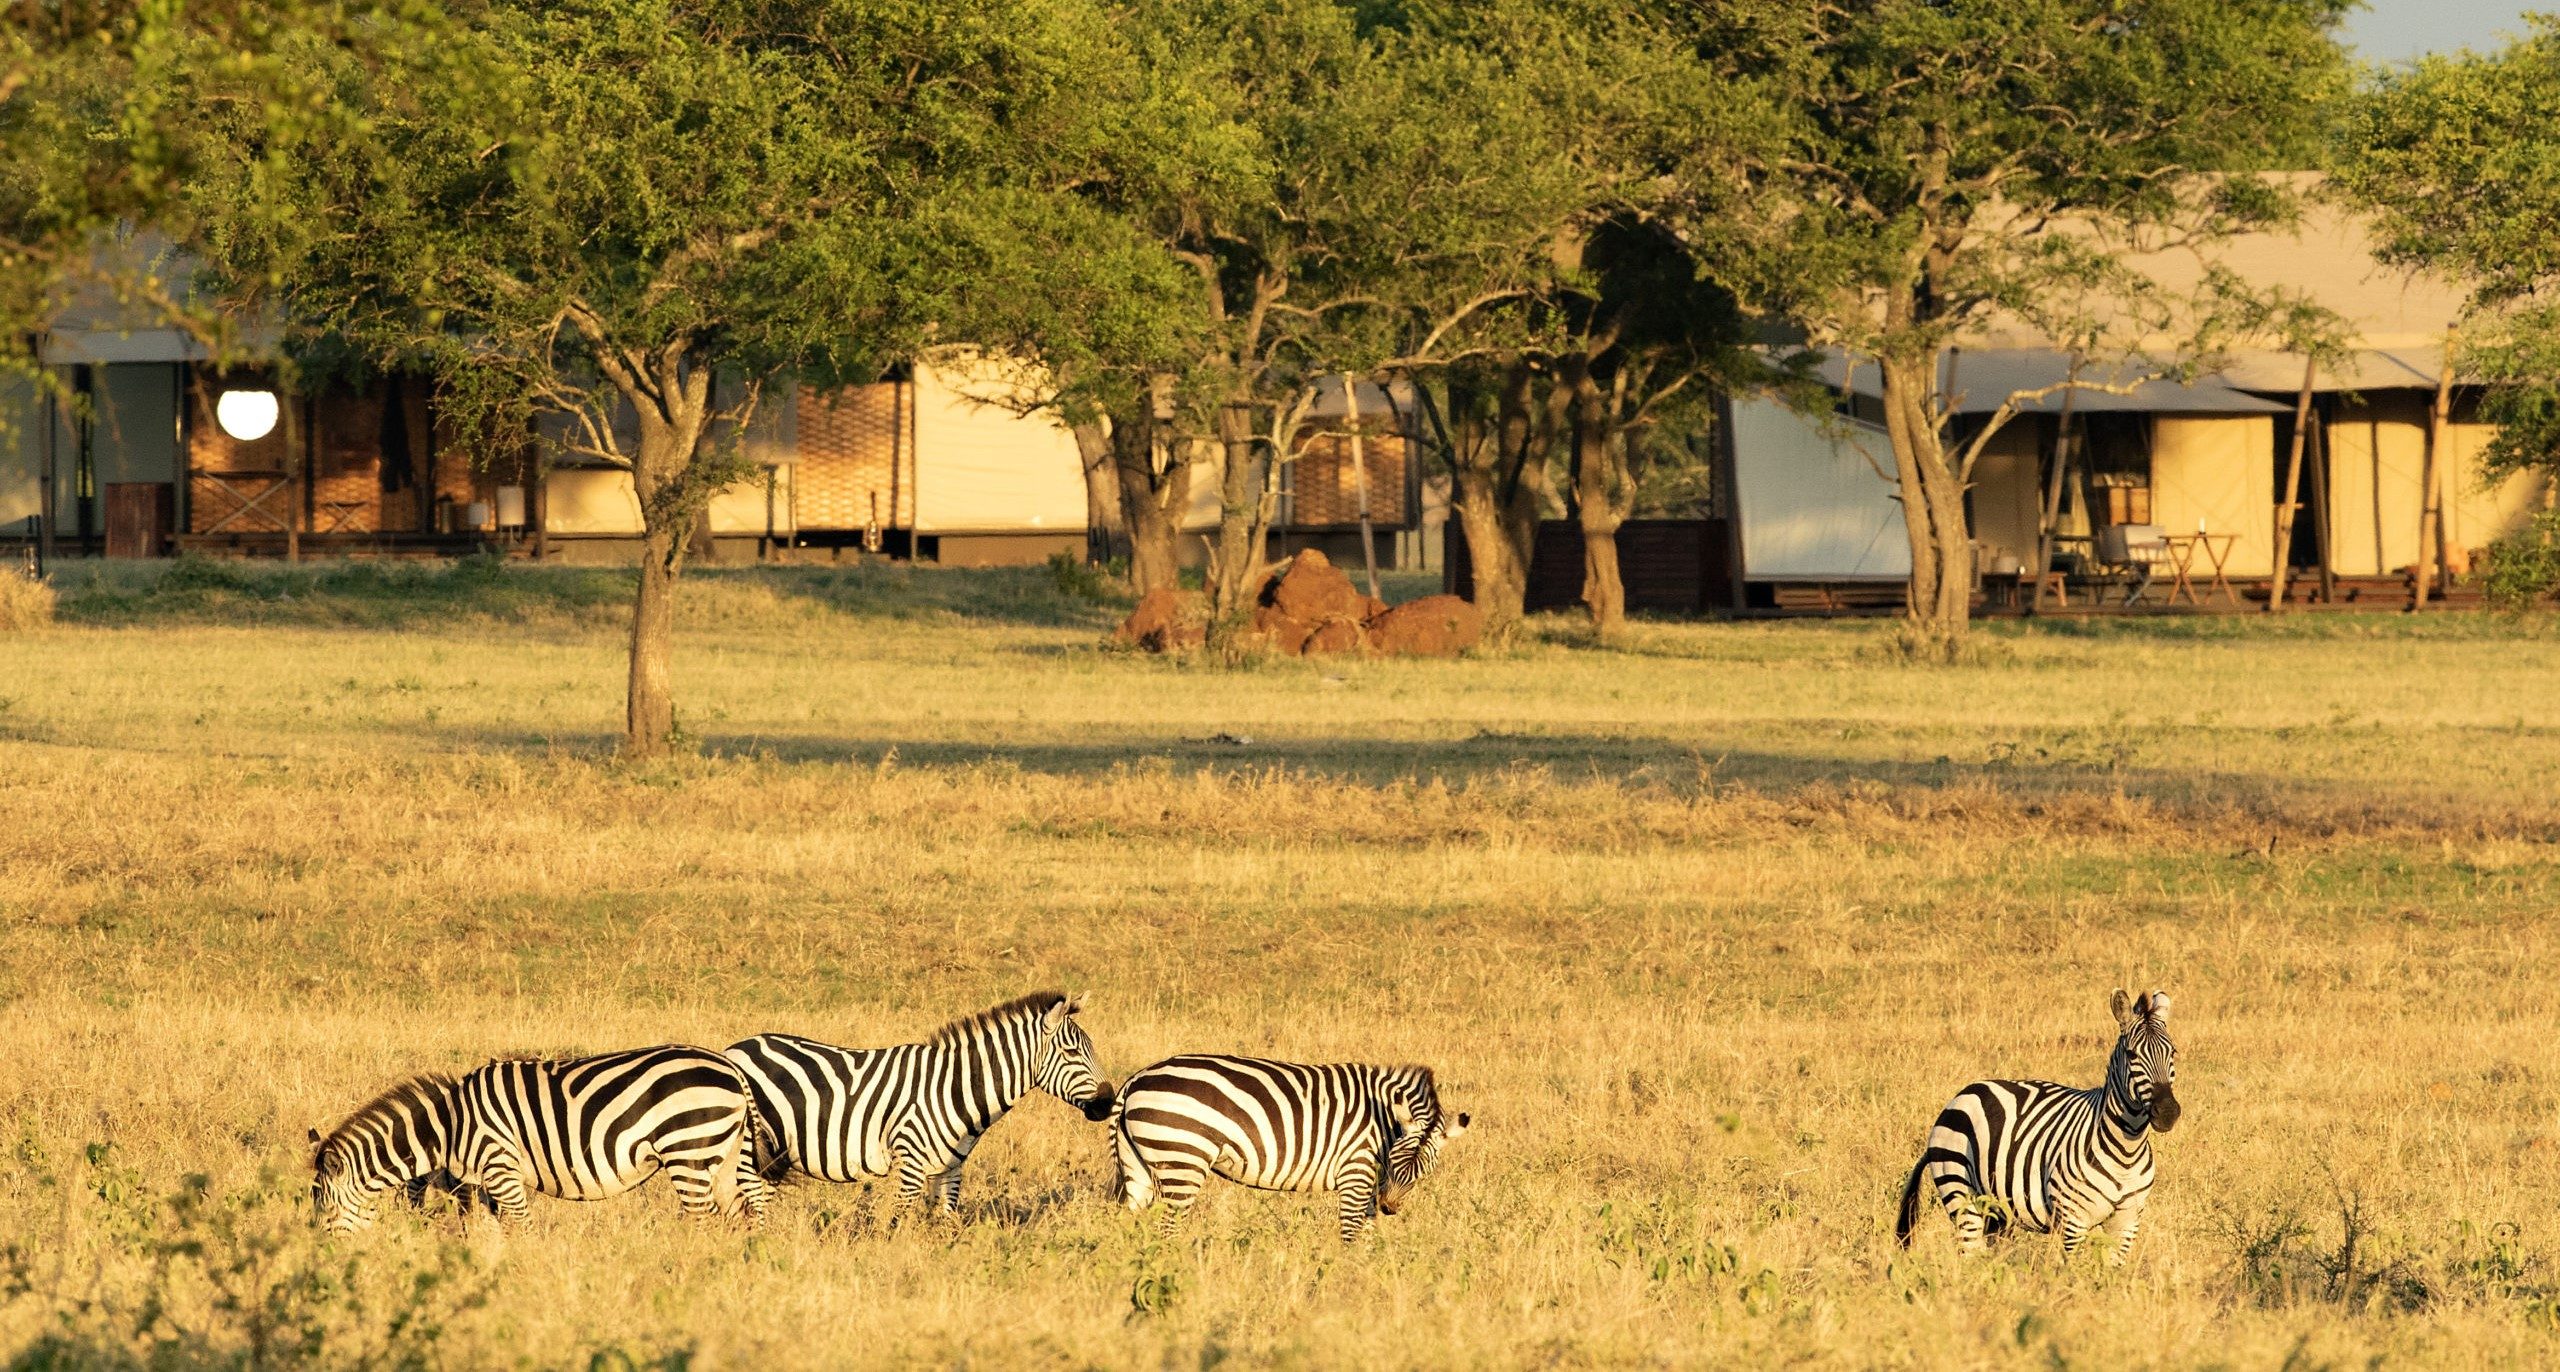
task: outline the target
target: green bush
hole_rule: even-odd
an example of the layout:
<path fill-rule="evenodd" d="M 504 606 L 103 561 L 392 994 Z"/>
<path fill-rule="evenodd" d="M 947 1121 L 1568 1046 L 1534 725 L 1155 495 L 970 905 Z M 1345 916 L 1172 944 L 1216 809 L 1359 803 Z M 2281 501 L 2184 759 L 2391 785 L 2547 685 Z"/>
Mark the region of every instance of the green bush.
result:
<path fill-rule="evenodd" d="M 2480 580 L 2485 595 L 2493 605 L 2505 610 L 2519 610 L 2549 599 L 2560 586 L 2560 511 L 2547 511 L 2535 516 L 2526 527 L 2499 539 L 2483 550 Z"/>

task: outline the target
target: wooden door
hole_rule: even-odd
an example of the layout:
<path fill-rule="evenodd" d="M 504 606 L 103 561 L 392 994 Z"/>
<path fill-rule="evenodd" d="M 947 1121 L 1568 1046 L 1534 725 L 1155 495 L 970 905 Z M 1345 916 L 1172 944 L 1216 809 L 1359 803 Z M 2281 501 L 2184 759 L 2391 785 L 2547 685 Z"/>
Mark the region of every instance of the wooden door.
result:
<path fill-rule="evenodd" d="M 165 555 L 168 537 L 174 521 L 174 487 L 171 483 L 105 483 L 105 556 L 112 558 L 151 558 Z"/>

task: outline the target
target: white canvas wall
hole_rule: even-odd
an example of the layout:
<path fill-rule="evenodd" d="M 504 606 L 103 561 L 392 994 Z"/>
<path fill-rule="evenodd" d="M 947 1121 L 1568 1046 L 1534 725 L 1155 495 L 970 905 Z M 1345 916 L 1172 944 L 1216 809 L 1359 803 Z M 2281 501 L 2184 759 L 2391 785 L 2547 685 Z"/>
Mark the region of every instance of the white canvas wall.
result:
<path fill-rule="evenodd" d="M 615 468 L 570 468 L 551 471 L 546 486 L 545 522 L 549 532 L 568 534 L 639 534 L 643 529 L 640 504 L 631 474 Z M 716 493 L 708 506 L 713 533 L 762 536 L 767 530 L 766 487 L 761 473 Z M 787 466 L 778 472 L 773 507 L 774 530 L 782 535 L 792 532 L 790 470 Z"/>
<path fill-rule="evenodd" d="M 1972 474 L 1972 531 L 1975 539 L 1996 551 L 2016 557 L 2022 566 L 2032 566 L 2035 561 L 2042 500 L 2039 478 L 2042 420 L 2023 415 L 2006 423 L 1979 455 Z"/>
<path fill-rule="evenodd" d="M 2547 508 L 2553 494 L 2551 476 L 2536 472 L 2513 473 L 2494 483 L 2484 483 L 2481 477 L 2485 452 L 2496 433 L 2495 425 L 2457 424 L 2451 426 L 2452 457 L 2444 485 L 2448 545 L 2472 552 L 2521 527 L 2537 511 Z"/>
<path fill-rule="evenodd" d="M 2153 423 L 2152 476 L 2153 522 L 2170 534 L 2194 534 L 2200 525 L 2209 533 L 2236 535 L 2223 570 L 2231 576 L 2268 576 L 2273 570 L 2274 429 L 2272 416 L 2192 417 L 2161 415 Z"/>
<path fill-rule="evenodd" d="M 177 480 L 178 365 L 161 363 L 127 363 L 99 367 L 94 371 L 95 413 L 92 447 L 95 477 L 101 488 L 108 483 L 171 483 Z"/>
<path fill-rule="evenodd" d="M 1086 506 L 1080 454 L 1070 430 L 1051 416 L 1025 416 L 1003 403 L 1021 397 L 1025 383 L 992 364 L 947 363 L 915 370 L 916 528 L 918 532 L 1081 532 L 1086 524 Z"/>
<path fill-rule="evenodd" d="M 1906 530 L 1893 485 L 1878 474 L 1893 470 L 1884 430 L 1840 418 L 1828 424 L 1766 397 L 1740 396 L 1733 402 L 1736 473 L 1745 576 L 1758 580 L 1876 578 L 1908 578 L 1911 565 Z"/>
<path fill-rule="evenodd" d="M 794 533 L 792 477 L 794 468 L 783 466 L 775 469 L 769 507 L 767 484 L 762 473 L 717 492 L 708 506 L 713 533 L 763 536 L 768 530 L 768 513 L 771 530 L 778 536 Z"/>
<path fill-rule="evenodd" d="M 2341 412 L 2328 427 L 2331 522 L 2331 567 L 2341 575 L 2376 575 L 2412 565 L 2417 559 L 2429 401 L 2413 392 L 2380 393 L 2362 405 Z"/>
<path fill-rule="evenodd" d="M 548 531 L 567 534 L 635 534 L 642 531 L 641 509 L 630 473 L 610 468 L 557 469 L 549 474 L 545 487 L 545 524 Z"/>

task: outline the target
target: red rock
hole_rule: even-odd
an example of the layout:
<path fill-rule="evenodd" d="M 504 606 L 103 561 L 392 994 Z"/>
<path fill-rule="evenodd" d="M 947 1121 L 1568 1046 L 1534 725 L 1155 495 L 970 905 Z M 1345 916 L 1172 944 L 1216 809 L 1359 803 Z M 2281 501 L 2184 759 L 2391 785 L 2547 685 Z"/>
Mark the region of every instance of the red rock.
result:
<path fill-rule="evenodd" d="M 1307 639 L 1303 650 L 1305 654 L 1331 654 L 1356 651 L 1364 646 L 1365 636 L 1361 625 L 1353 619 L 1337 617 L 1320 624 Z"/>
<path fill-rule="evenodd" d="M 1348 576 L 1333 566 L 1321 550 L 1305 549 L 1296 554 L 1280 573 L 1267 582 L 1258 600 L 1264 605 L 1274 608 L 1300 622 L 1313 625 L 1335 617 L 1360 618 L 1361 597 Z"/>
<path fill-rule="evenodd" d="M 1391 655 L 1430 656 L 1453 656 L 1481 641 L 1484 625 L 1482 613 L 1470 603 L 1454 595 L 1441 594 L 1425 597 L 1393 608 L 1371 620 L 1366 638 L 1373 649 Z"/>
<path fill-rule="evenodd" d="M 1269 605 L 1256 607 L 1252 619 L 1253 632 L 1276 651 L 1290 655 L 1298 655 L 1304 651 L 1312 630 L 1308 625 Z"/>
<path fill-rule="evenodd" d="M 1117 640 L 1152 652 L 1163 653 L 1201 646 L 1206 638 L 1205 626 L 1201 622 L 1196 598 L 1161 588 L 1144 596 L 1114 634 Z"/>
<path fill-rule="evenodd" d="M 1140 644 L 1181 620 L 1181 603 L 1176 593 L 1168 589 L 1157 589 L 1144 596 L 1115 632 L 1115 639 L 1126 644 Z"/>

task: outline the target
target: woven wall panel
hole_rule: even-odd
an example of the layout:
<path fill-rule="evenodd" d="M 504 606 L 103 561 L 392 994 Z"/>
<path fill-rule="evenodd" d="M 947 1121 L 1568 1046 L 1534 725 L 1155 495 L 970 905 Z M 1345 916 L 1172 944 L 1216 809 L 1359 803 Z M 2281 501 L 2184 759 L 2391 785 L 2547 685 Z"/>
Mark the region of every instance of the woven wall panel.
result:
<path fill-rule="evenodd" d="M 799 529 L 863 530 L 876 515 L 883 528 L 912 527 L 915 515 L 912 459 L 906 455 L 901 433 L 909 407 L 903 383 L 886 382 L 825 391 L 802 387 L 796 398 L 797 449 L 793 504 Z"/>
<path fill-rule="evenodd" d="M 1348 437 L 1338 433 L 1310 436 L 1289 468 L 1291 499 L 1289 523 L 1295 528 L 1357 526 L 1360 516 L 1358 472 L 1353 463 Z M 1368 481 L 1370 517 L 1375 525 L 1402 527 L 1409 522 L 1406 506 L 1406 440 L 1400 435 L 1372 435 L 1364 440 L 1363 463 Z"/>

